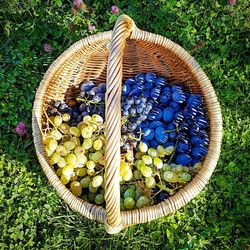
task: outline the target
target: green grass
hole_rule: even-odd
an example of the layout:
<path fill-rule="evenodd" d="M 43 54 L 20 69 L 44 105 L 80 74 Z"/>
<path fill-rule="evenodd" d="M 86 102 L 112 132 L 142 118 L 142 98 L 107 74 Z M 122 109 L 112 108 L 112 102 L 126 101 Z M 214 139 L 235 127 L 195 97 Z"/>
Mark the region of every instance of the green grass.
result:
<path fill-rule="evenodd" d="M 246 249 L 250 247 L 248 226 L 249 226 L 250 205 L 248 196 L 250 179 L 249 170 L 250 133 L 249 104 L 249 37 L 249 12 L 247 0 L 239 0 L 235 6 L 229 6 L 226 1 L 163 0 L 151 1 L 123 0 L 118 3 L 119 8 L 134 19 L 139 28 L 166 36 L 183 47 L 193 55 L 210 78 L 220 101 L 223 115 L 224 133 L 221 157 L 209 184 L 200 195 L 173 215 L 145 224 L 132 226 L 113 236 L 106 234 L 102 224 L 88 220 L 73 212 L 57 195 L 48 182 L 38 163 L 32 141 L 31 120 L 31 111 L 35 93 L 43 74 L 54 59 L 74 42 L 90 34 L 87 30 L 87 24 L 95 24 L 98 32 L 111 29 L 117 16 L 112 16 L 109 11 L 113 1 L 85 1 L 88 8 L 73 16 L 71 1 L 53 0 L 41 1 L 37 0 L 27 1 L 4 1 L 0 8 L 0 55 L 0 205 L 0 249 L 209 249 Z M 15 133 L 15 126 L 22 120 L 28 125 L 28 134 L 20 139 Z M 43 43 L 50 43 L 54 49 L 51 55 L 43 51 Z"/>

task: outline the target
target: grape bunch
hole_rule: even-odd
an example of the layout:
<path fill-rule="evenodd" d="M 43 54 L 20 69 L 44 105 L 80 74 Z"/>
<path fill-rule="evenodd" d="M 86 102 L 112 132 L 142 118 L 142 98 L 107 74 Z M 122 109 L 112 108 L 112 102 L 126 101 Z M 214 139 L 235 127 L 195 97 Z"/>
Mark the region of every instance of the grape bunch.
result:
<path fill-rule="evenodd" d="M 104 155 L 104 147 L 105 143 L 103 118 L 99 114 L 88 115 L 84 116 L 83 120 L 76 125 L 78 126 L 71 126 L 66 123 L 70 120 L 69 113 L 52 117 L 50 115 L 49 119 L 53 126 L 50 132 L 46 134 L 44 141 L 45 149 L 49 158 L 50 163 L 54 168 L 62 183 L 67 186 L 75 196 L 82 196 L 82 198 L 90 202 L 94 202 L 97 204 L 104 204 L 103 174 L 105 162 Z"/>

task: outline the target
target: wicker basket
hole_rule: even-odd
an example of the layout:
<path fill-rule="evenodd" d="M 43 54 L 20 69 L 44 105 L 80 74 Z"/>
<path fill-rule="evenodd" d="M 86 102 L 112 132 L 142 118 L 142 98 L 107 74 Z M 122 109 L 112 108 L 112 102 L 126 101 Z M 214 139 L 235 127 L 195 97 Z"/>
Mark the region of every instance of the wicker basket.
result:
<path fill-rule="evenodd" d="M 222 136 L 222 119 L 220 107 L 214 90 L 208 78 L 194 59 L 182 48 L 168 39 L 161 36 L 140 30 L 135 25 L 132 19 L 125 15 L 121 15 L 118 19 L 113 31 L 105 32 L 82 39 L 74 44 L 55 60 L 46 73 L 37 91 L 33 109 L 32 122 L 34 142 L 39 161 L 52 186 L 71 208 L 90 219 L 104 222 L 108 233 L 117 233 L 123 228 L 133 224 L 145 223 L 176 211 L 197 195 L 204 187 L 210 178 L 219 158 Z M 120 154 L 121 118 L 121 88 L 122 80 L 134 76 L 138 73 L 150 71 L 167 78 L 170 83 L 176 81 L 188 87 L 192 93 L 199 93 L 204 97 L 210 120 L 210 142 L 208 152 L 201 169 L 191 182 L 170 198 L 156 205 L 130 211 L 120 211 L 120 193 L 119 176 Z M 62 184 L 50 165 L 43 144 L 42 119 L 43 111 L 47 103 L 53 99 L 64 100 L 66 90 L 71 86 L 78 86 L 84 80 L 90 80 L 98 84 L 106 81 L 107 87 L 105 102 L 106 139 L 105 194 L 106 208 L 91 204 L 75 196 Z"/>

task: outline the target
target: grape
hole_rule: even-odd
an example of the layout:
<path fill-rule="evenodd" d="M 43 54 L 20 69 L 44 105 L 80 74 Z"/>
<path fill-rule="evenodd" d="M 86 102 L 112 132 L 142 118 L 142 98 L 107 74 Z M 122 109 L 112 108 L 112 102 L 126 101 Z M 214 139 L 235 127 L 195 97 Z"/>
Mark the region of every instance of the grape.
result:
<path fill-rule="evenodd" d="M 178 178 L 177 174 L 172 171 L 166 171 L 165 173 L 164 171 L 163 178 L 166 182 L 174 183 L 178 182 Z"/>
<path fill-rule="evenodd" d="M 79 154 L 84 154 L 85 153 L 85 149 L 84 148 L 80 146 L 76 146 L 74 150 L 74 152 L 76 155 Z"/>
<path fill-rule="evenodd" d="M 51 134 L 52 138 L 58 141 L 62 139 L 62 134 L 57 130 L 52 130 L 50 134 Z"/>
<path fill-rule="evenodd" d="M 50 139 L 48 143 L 48 149 L 53 152 L 57 149 L 58 143 L 55 139 Z"/>
<path fill-rule="evenodd" d="M 104 195 L 103 194 L 100 194 L 96 195 L 95 199 L 95 203 L 99 205 L 104 203 Z"/>
<path fill-rule="evenodd" d="M 135 162 L 135 166 L 136 166 L 138 170 L 141 170 L 141 167 L 144 166 L 145 166 L 145 164 L 143 160 L 138 160 Z"/>
<path fill-rule="evenodd" d="M 49 158 L 53 153 L 53 151 L 52 151 L 47 148 L 45 148 L 45 150 Z"/>
<path fill-rule="evenodd" d="M 58 145 L 57 150 L 56 148 L 56 152 L 60 154 L 61 156 L 65 156 L 70 152 L 66 149 L 67 148 L 62 145 Z"/>
<path fill-rule="evenodd" d="M 86 150 L 91 148 L 93 144 L 93 143 L 92 139 L 88 138 L 86 139 L 84 139 L 84 141 L 82 145 L 83 148 L 86 149 Z"/>
<path fill-rule="evenodd" d="M 141 196 L 141 198 L 140 196 L 136 203 L 136 207 L 139 208 L 141 208 L 150 204 L 150 200 L 145 196 Z"/>
<path fill-rule="evenodd" d="M 62 115 L 62 119 L 65 123 L 66 122 L 70 121 L 71 118 L 69 114 L 67 113 L 66 113 Z"/>
<path fill-rule="evenodd" d="M 157 155 L 157 150 L 153 148 L 149 148 L 148 151 L 148 155 L 152 157 L 156 157 Z"/>
<path fill-rule="evenodd" d="M 87 160 L 86 166 L 87 168 L 93 170 L 94 169 L 96 164 L 95 163 L 94 161 L 90 160 L 88 162 Z"/>
<path fill-rule="evenodd" d="M 53 121 L 55 126 L 58 127 L 62 124 L 62 120 L 63 121 L 61 116 L 55 116 L 54 121 Z"/>
<path fill-rule="evenodd" d="M 168 171 L 172 169 L 171 166 L 165 163 L 164 162 L 162 169 L 162 171 L 165 171 L 163 172 Z"/>
<path fill-rule="evenodd" d="M 103 118 L 99 115 L 97 114 L 93 114 L 95 115 L 92 115 L 92 119 L 93 121 L 98 123 L 101 124 L 103 123 Z"/>
<path fill-rule="evenodd" d="M 92 193 L 96 193 L 98 189 L 98 188 L 93 187 L 92 182 L 90 182 L 89 185 L 89 191 Z"/>
<path fill-rule="evenodd" d="M 78 153 L 77 155 L 76 153 L 77 160 L 80 164 L 85 165 L 87 161 L 87 158 L 84 153 Z"/>
<path fill-rule="evenodd" d="M 70 178 L 74 172 L 73 166 L 67 165 L 66 166 L 62 168 L 62 173 L 65 177 Z"/>
<path fill-rule="evenodd" d="M 156 184 L 155 178 L 151 176 L 149 177 L 147 177 L 145 181 L 147 187 L 150 188 L 154 188 Z"/>
<path fill-rule="evenodd" d="M 62 168 L 67 165 L 67 164 L 64 158 L 62 156 L 59 161 L 58 160 L 57 165 L 60 167 L 58 168 Z"/>
<path fill-rule="evenodd" d="M 69 133 L 70 126 L 68 124 L 64 123 L 62 123 L 59 127 L 59 129 L 62 133 L 68 135 L 66 134 L 70 134 Z"/>
<path fill-rule="evenodd" d="M 173 167 L 172 170 L 174 172 L 178 174 L 179 173 L 183 172 L 184 171 L 184 167 L 180 165 L 177 165 Z"/>
<path fill-rule="evenodd" d="M 83 138 L 88 138 L 88 139 L 92 138 L 93 132 L 93 127 L 89 127 L 91 126 L 87 127 L 86 127 L 82 129 L 81 133 Z"/>
<path fill-rule="evenodd" d="M 175 149 L 175 147 L 173 146 L 169 146 L 165 148 L 165 151 L 166 155 L 170 155 L 173 154 L 173 153 Z"/>
<path fill-rule="evenodd" d="M 60 176 L 58 177 L 62 176 L 62 169 L 60 168 L 59 167 L 56 171 L 57 176 Z"/>
<path fill-rule="evenodd" d="M 76 155 L 71 153 L 72 154 L 68 154 L 66 157 L 66 161 L 68 165 L 69 164 L 71 166 L 75 166 L 77 162 L 77 158 Z"/>
<path fill-rule="evenodd" d="M 73 126 L 71 127 L 70 127 L 69 131 L 71 135 L 78 137 L 82 134 L 81 133 L 79 129 L 79 128 Z"/>
<path fill-rule="evenodd" d="M 93 153 L 92 158 L 93 161 L 97 163 L 100 161 L 101 161 L 101 160 L 103 156 L 101 152 L 97 151 L 98 152 Z"/>
<path fill-rule="evenodd" d="M 54 153 L 50 156 L 50 163 L 53 165 L 59 162 L 61 158 L 61 156 L 56 152 Z"/>
<path fill-rule="evenodd" d="M 139 150 L 144 153 L 146 153 L 148 151 L 148 147 L 146 143 L 142 142 L 140 142 L 139 146 Z"/>
<path fill-rule="evenodd" d="M 87 169 L 85 168 L 77 168 L 76 171 L 76 175 L 80 177 L 83 177 L 87 175 Z"/>
<path fill-rule="evenodd" d="M 131 188 L 127 189 L 124 193 L 124 198 L 130 197 L 134 198 L 135 196 L 135 190 Z"/>
<path fill-rule="evenodd" d="M 60 180 L 64 185 L 68 184 L 70 180 L 70 177 L 67 177 L 63 174 L 62 173 Z"/>
<path fill-rule="evenodd" d="M 102 149 L 103 145 L 102 141 L 99 139 L 98 139 L 94 141 L 93 146 L 95 150 L 99 150 Z"/>
<path fill-rule="evenodd" d="M 187 182 L 191 180 L 191 175 L 190 174 L 186 172 L 182 172 L 181 174 L 180 172 L 178 176 L 180 181 L 183 182 Z"/>
<path fill-rule="evenodd" d="M 136 180 L 140 180 L 142 177 L 141 172 L 139 170 L 135 170 L 134 173 L 133 173 Z"/>
<path fill-rule="evenodd" d="M 124 207 L 128 209 L 132 209 L 135 205 L 135 202 L 133 198 L 132 197 L 128 197 L 124 199 Z"/>
<path fill-rule="evenodd" d="M 82 189 L 81 184 L 77 181 L 73 181 L 70 185 L 70 189 L 72 193 L 76 196 L 80 196 L 82 193 Z"/>
<path fill-rule="evenodd" d="M 84 122 L 88 122 L 92 120 L 91 116 L 87 115 L 85 116 L 84 116 L 83 120 Z"/>
<path fill-rule="evenodd" d="M 130 168 L 130 164 L 123 161 L 121 161 L 120 166 L 120 175 L 123 176 L 124 176 L 124 175 Z"/>
<path fill-rule="evenodd" d="M 166 149 L 162 146 L 160 144 L 157 148 L 157 153 L 159 157 L 164 157 L 166 153 L 165 150 Z"/>
<path fill-rule="evenodd" d="M 82 188 L 86 188 L 90 186 L 89 185 L 91 181 L 91 180 L 90 176 L 87 176 L 83 178 L 80 182 L 80 183 L 82 187 Z"/>
<path fill-rule="evenodd" d="M 94 177 L 92 181 L 92 186 L 95 188 L 97 188 L 101 186 L 103 182 L 103 177 L 99 175 L 98 175 Z"/>
<path fill-rule="evenodd" d="M 70 141 L 66 141 L 62 144 L 64 145 L 66 149 L 71 150 L 73 150 L 76 146 L 76 144 L 74 142 Z"/>
<path fill-rule="evenodd" d="M 124 201 L 122 197 L 120 200 L 120 210 L 123 211 L 125 210 L 124 203 Z"/>
<path fill-rule="evenodd" d="M 152 158 L 150 156 L 146 155 L 142 156 L 142 158 L 143 162 L 147 165 L 151 165 L 152 163 Z"/>
<path fill-rule="evenodd" d="M 142 166 L 140 172 L 141 170 L 142 175 L 145 177 L 150 177 L 152 175 L 153 171 L 150 167 L 146 166 Z"/>
<path fill-rule="evenodd" d="M 137 153 L 136 151 L 135 157 L 137 160 L 141 159 L 144 154 L 144 153 L 138 151 Z"/>
<path fill-rule="evenodd" d="M 93 203 L 94 202 L 95 202 L 96 193 L 89 193 L 87 197 L 88 197 L 88 201 Z"/>
<path fill-rule="evenodd" d="M 132 179 L 133 177 L 133 173 L 131 169 L 130 169 L 122 176 L 124 181 L 128 181 Z"/>
<path fill-rule="evenodd" d="M 153 163 L 155 167 L 156 165 L 157 169 L 161 169 L 163 167 L 163 163 L 161 159 L 157 157 L 156 156 L 153 160 Z"/>
<path fill-rule="evenodd" d="M 126 152 L 125 157 L 127 160 L 127 161 L 132 162 L 134 158 L 134 155 L 133 150 L 127 150 L 127 154 Z"/>

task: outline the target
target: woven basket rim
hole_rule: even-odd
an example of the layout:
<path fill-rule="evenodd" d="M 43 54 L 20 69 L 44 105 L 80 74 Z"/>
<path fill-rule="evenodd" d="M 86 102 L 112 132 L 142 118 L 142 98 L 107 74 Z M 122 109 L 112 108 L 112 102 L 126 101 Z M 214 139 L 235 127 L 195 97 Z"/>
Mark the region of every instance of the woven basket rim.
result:
<path fill-rule="evenodd" d="M 207 105 L 210 119 L 210 140 L 208 153 L 203 163 L 203 167 L 192 180 L 178 192 L 165 201 L 158 204 L 143 208 L 130 211 L 121 211 L 122 221 L 123 227 L 134 224 L 148 222 L 173 212 L 186 204 L 198 194 L 204 187 L 210 178 L 219 158 L 222 136 L 222 118 L 219 104 L 211 83 L 207 76 L 193 57 L 181 47 L 165 37 L 137 29 L 132 34 L 130 40 L 140 40 L 162 46 L 166 47 L 177 55 L 189 68 L 196 79 L 200 82 L 202 94 Z M 51 79 L 56 72 L 60 67 L 66 61 L 78 50 L 84 47 L 89 46 L 104 40 L 108 42 L 111 40 L 112 31 L 108 31 L 84 38 L 72 45 L 57 58 L 51 65 L 44 76 L 37 91 L 34 103 L 32 117 L 32 127 L 35 147 L 39 161 L 47 177 L 51 184 L 70 207 L 88 218 L 97 220 L 106 223 L 106 212 L 103 207 L 91 204 L 76 197 L 62 184 L 57 176 L 48 163 L 42 142 L 41 128 L 39 122 L 42 112 L 42 104 L 45 97 L 44 95 Z"/>

